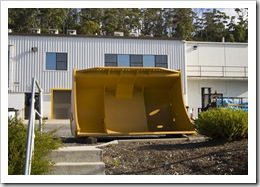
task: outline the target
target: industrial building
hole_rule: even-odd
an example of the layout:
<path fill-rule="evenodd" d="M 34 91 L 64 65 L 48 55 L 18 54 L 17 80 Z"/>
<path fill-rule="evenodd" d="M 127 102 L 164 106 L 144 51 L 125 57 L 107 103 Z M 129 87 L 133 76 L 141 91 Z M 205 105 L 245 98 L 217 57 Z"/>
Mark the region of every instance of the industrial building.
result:
<path fill-rule="evenodd" d="M 43 116 L 49 119 L 69 119 L 70 115 L 70 105 L 73 69 L 83 69 L 95 67 L 115 66 L 132 67 L 161 67 L 176 70 L 181 70 L 182 74 L 182 84 L 185 103 L 189 108 L 193 108 L 197 116 L 197 109 L 201 107 L 201 87 L 210 87 L 226 97 L 248 97 L 248 43 L 206 42 L 194 42 L 179 40 L 174 40 L 170 38 L 139 37 L 135 35 L 126 37 L 121 34 L 117 36 L 91 36 L 77 35 L 76 31 L 70 32 L 67 35 L 54 32 L 47 34 L 42 34 L 37 29 L 35 33 L 24 34 L 8 33 L 8 107 L 19 110 L 19 117 L 23 119 L 28 119 L 31 87 L 33 76 L 37 79 L 43 90 Z M 37 104 L 37 94 L 36 96 L 36 106 Z"/>

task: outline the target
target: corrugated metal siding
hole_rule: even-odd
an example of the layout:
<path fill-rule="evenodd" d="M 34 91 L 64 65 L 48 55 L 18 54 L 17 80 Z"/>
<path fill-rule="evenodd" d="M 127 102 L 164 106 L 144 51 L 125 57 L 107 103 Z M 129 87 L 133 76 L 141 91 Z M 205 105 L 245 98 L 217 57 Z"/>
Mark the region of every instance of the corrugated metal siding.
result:
<path fill-rule="evenodd" d="M 11 49 L 11 65 L 14 71 L 13 77 L 11 79 L 12 83 L 10 87 L 13 92 L 30 92 L 32 88 L 30 88 L 32 77 L 35 76 L 44 90 L 44 92 L 50 92 L 50 88 L 71 88 L 72 84 L 72 71 L 74 68 L 81 69 L 89 68 L 93 67 L 104 66 L 104 54 L 135 54 L 168 55 L 168 69 L 180 69 L 184 71 L 185 66 L 184 61 L 185 52 L 183 47 L 184 43 L 181 41 L 172 40 L 138 39 L 114 38 L 104 38 L 72 37 L 35 36 L 9 35 L 9 43 L 14 45 Z M 68 71 L 45 71 L 46 56 L 46 52 L 61 52 L 68 53 Z M 38 47 L 38 52 L 32 52 L 31 47 Z M 183 81 L 185 84 L 185 73 L 183 73 Z M 19 85 L 12 84 L 19 81 Z"/>

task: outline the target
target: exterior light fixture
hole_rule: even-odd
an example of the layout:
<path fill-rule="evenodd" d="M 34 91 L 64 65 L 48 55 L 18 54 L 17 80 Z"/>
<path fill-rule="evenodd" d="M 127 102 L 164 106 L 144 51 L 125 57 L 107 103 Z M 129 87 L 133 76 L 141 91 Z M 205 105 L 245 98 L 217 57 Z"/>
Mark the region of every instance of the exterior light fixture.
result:
<path fill-rule="evenodd" d="M 193 50 L 197 50 L 197 45 L 194 45 L 193 48 Z"/>
<path fill-rule="evenodd" d="M 37 52 L 38 50 L 38 48 L 37 47 L 33 47 L 31 48 L 32 52 Z"/>

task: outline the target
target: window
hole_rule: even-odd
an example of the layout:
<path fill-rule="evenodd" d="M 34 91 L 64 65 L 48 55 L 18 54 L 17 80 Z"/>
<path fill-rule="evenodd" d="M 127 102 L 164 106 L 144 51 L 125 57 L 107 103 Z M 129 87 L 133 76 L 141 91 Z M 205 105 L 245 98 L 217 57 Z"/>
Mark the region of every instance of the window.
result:
<path fill-rule="evenodd" d="M 160 67 L 167 68 L 167 55 L 155 55 L 155 65 L 156 67 Z"/>
<path fill-rule="evenodd" d="M 142 67 L 143 65 L 143 55 L 130 55 L 130 66 L 133 67 Z"/>
<path fill-rule="evenodd" d="M 155 67 L 155 56 L 153 55 L 144 55 L 143 58 L 143 67 Z"/>
<path fill-rule="evenodd" d="M 167 68 L 168 66 L 167 59 L 167 55 L 140 55 L 122 54 L 105 54 L 105 66 L 109 66 L 116 67 L 116 66 L 121 67 L 161 67 Z"/>
<path fill-rule="evenodd" d="M 105 66 L 117 66 L 117 55 L 115 54 L 105 54 Z"/>
<path fill-rule="evenodd" d="M 46 70 L 67 70 L 67 53 L 51 53 L 47 52 L 46 55 Z"/>
<path fill-rule="evenodd" d="M 118 55 L 118 62 L 117 66 L 120 67 L 129 67 L 130 66 L 130 62 L 129 55 Z"/>

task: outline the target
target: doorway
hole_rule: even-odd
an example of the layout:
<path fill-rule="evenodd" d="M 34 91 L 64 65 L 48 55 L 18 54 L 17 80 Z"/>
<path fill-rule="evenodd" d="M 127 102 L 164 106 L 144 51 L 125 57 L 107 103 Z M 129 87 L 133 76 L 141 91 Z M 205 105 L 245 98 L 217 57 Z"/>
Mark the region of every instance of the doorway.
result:
<path fill-rule="evenodd" d="M 68 119 L 70 118 L 71 100 L 71 91 L 70 89 L 66 90 L 62 89 L 53 89 L 52 92 L 52 119 Z"/>

